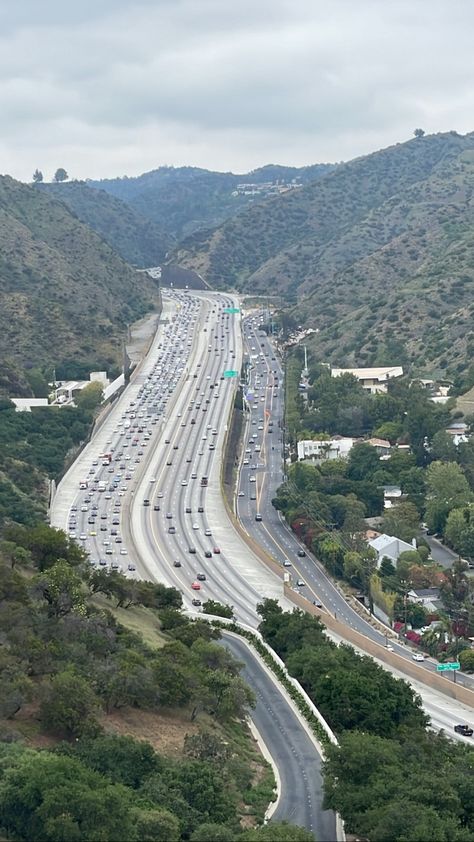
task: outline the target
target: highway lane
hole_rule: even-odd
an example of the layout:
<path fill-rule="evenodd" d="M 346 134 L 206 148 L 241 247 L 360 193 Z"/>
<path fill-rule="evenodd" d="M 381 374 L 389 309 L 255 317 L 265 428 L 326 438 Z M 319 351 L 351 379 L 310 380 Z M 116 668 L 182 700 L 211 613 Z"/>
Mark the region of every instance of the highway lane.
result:
<path fill-rule="evenodd" d="M 265 592 L 282 597 L 281 582 L 252 558 L 253 576 L 240 575 L 235 563 L 237 555 L 244 556 L 248 567 L 250 553 L 243 541 L 238 542 L 226 515 L 224 540 L 216 544 L 215 525 L 215 506 L 208 507 L 206 500 L 210 492 L 220 491 L 220 461 L 227 423 L 234 396 L 235 379 L 223 377 L 224 370 L 240 370 L 241 339 L 239 322 L 233 315 L 223 313 L 224 305 L 233 306 L 234 300 L 229 296 L 219 296 L 220 307 L 213 306 L 213 297 L 200 295 L 202 310 L 197 327 L 195 344 L 188 362 L 188 373 L 172 411 L 166 421 L 159 445 L 147 460 L 147 466 L 135 485 L 130 518 L 134 535 L 134 542 L 140 549 L 140 556 L 146 555 L 148 570 L 154 564 L 180 587 L 186 605 L 191 605 L 192 594 L 191 585 L 199 572 L 207 577 L 193 597 L 202 600 L 211 598 L 233 606 L 236 617 L 254 628 L 258 622 L 255 607 Z M 161 507 L 157 514 L 151 505 L 141 513 L 137 511 L 144 498 Z M 209 476 L 209 488 L 202 488 L 199 481 L 202 476 Z M 222 538 L 223 517 L 220 512 L 217 527 Z M 177 530 L 173 535 L 168 532 L 170 524 Z M 217 554 L 212 551 L 216 545 L 222 551 Z M 229 553 L 228 535 L 233 549 Z M 204 557 L 206 552 L 211 553 L 211 558 Z M 181 567 L 172 566 L 178 560 Z"/>
<path fill-rule="evenodd" d="M 257 703 L 251 717 L 269 750 L 281 776 L 281 797 L 272 819 L 285 820 L 304 827 L 314 833 L 318 842 L 334 842 L 336 838 L 336 818 L 333 812 L 322 809 L 323 792 L 321 768 L 321 758 L 315 745 L 306 733 L 294 711 L 271 676 L 263 669 L 259 661 L 243 641 L 224 633 L 224 643 L 234 656 L 244 663 L 243 676 L 255 692 Z"/>
<path fill-rule="evenodd" d="M 247 421 L 244 438 L 246 452 L 242 454 L 237 490 L 244 497 L 237 496 L 237 513 L 245 529 L 254 540 L 259 540 L 268 553 L 282 565 L 287 560 L 292 565 L 283 569 L 290 575 L 294 587 L 310 600 L 321 604 L 338 619 L 383 646 L 387 643 L 385 633 L 374 627 L 354 610 L 320 563 L 297 538 L 271 503 L 278 487 L 284 479 L 282 457 L 282 430 L 284 414 L 284 386 L 282 365 L 269 337 L 260 329 L 260 317 L 253 315 L 244 319 L 244 360 L 249 362 L 249 382 L 244 391 L 249 395 Z M 390 643 L 396 652 L 407 659 L 412 659 L 412 650 L 406 645 L 391 638 Z M 419 664 L 420 670 L 436 671 L 436 663 L 432 658 Z M 463 686 L 474 687 L 474 680 L 468 676 L 458 674 L 457 679 Z M 467 718 L 471 722 L 470 712 L 461 705 L 458 709 L 459 721 Z M 261 513 L 262 521 L 257 523 L 254 516 Z M 305 583 L 300 589 L 295 583 L 299 579 Z M 302 558 L 297 555 L 302 549 L 307 553 Z M 250 476 L 256 476 L 256 483 L 250 483 Z M 443 727 L 441 717 L 437 720 L 439 727 Z M 272 420 L 272 434 L 267 433 Z M 443 705 L 443 699 L 438 697 L 439 706 Z M 453 680 L 451 675 L 445 680 Z"/>

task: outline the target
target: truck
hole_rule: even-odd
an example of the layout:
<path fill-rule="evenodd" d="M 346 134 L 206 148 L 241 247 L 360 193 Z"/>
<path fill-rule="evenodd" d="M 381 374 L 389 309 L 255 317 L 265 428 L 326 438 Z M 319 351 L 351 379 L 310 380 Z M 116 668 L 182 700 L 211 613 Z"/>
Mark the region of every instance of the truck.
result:
<path fill-rule="evenodd" d="M 102 466 L 106 466 L 110 464 L 112 460 L 112 453 L 108 452 L 106 453 L 100 454 L 99 458 L 102 460 Z"/>
<path fill-rule="evenodd" d="M 201 479 L 201 483 L 200 483 L 202 487 L 207 487 L 208 485 L 208 477 L 206 476 L 202 476 Z"/>
<path fill-rule="evenodd" d="M 81 480 L 79 483 L 79 489 L 81 490 L 85 490 L 88 488 L 89 484 L 87 479 L 85 480 Z"/>

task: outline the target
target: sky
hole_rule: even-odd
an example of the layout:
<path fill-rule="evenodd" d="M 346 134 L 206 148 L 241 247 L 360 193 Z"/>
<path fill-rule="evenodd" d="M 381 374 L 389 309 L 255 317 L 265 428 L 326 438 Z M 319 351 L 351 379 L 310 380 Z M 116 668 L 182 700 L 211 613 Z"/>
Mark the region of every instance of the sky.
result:
<path fill-rule="evenodd" d="M 462 134 L 474 130 L 474 3 L 470 0 L 80 0 L 76 3 L 62 0 L 2 0 L 0 6 L 0 171 L 28 182 L 37 166 L 49 181 L 57 167 L 64 167 L 72 178 L 97 178 L 139 174 L 162 165 L 193 165 L 223 171 L 245 172 L 267 163 L 296 165 L 346 160 L 410 138 L 417 126 L 428 132 L 456 130 Z"/>

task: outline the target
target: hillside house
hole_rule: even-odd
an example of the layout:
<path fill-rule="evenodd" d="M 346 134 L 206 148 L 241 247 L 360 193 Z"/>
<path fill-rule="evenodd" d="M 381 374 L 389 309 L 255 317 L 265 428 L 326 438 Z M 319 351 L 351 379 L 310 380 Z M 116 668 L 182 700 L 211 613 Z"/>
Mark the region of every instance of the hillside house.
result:
<path fill-rule="evenodd" d="M 298 461 L 308 460 L 316 463 L 320 463 L 324 461 L 342 458 L 347 458 L 354 444 L 360 440 L 349 437 L 336 436 L 328 440 L 305 440 L 299 441 L 297 445 Z"/>
<path fill-rule="evenodd" d="M 380 568 L 383 558 L 389 558 L 396 567 L 398 559 L 402 552 L 416 550 L 416 541 L 412 544 L 406 542 L 394 536 L 390 536 L 386 534 L 381 534 L 374 538 L 368 540 L 368 545 L 374 549 L 377 555 L 377 568 Z"/>
<path fill-rule="evenodd" d="M 387 392 L 387 384 L 390 379 L 403 376 L 403 366 L 389 366 L 387 367 L 361 368 L 352 368 L 348 369 L 336 368 L 331 368 L 331 377 L 337 377 L 346 374 L 351 374 L 356 378 L 365 390 L 374 394 Z"/>

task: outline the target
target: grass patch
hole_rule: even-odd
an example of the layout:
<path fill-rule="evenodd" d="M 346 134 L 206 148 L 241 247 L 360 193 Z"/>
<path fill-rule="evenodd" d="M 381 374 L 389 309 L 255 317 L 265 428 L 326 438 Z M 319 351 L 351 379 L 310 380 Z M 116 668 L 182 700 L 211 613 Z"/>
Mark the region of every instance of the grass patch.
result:
<path fill-rule="evenodd" d="M 90 600 L 91 604 L 100 610 L 107 610 L 124 626 L 134 632 L 141 635 L 146 643 L 152 647 L 161 648 L 170 640 L 160 629 L 160 622 L 157 614 L 150 609 L 139 606 L 131 606 L 127 609 L 115 607 L 113 603 L 103 595 L 94 595 L 94 597 Z"/>

